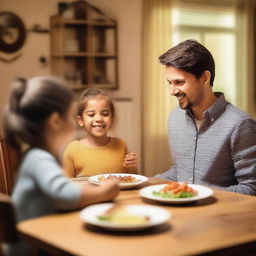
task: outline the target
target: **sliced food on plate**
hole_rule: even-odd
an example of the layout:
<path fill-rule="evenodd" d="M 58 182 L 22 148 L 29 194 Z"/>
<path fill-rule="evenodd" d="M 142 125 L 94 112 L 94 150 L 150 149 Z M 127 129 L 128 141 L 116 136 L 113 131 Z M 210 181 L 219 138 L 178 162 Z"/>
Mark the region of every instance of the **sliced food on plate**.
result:
<path fill-rule="evenodd" d="M 124 183 L 130 183 L 137 182 L 140 180 L 138 179 L 134 176 L 130 175 L 115 175 L 109 174 L 111 175 L 105 176 L 102 175 L 98 177 L 98 181 L 102 182 L 108 179 L 117 179 L 119 182 Z"/>
<path fill-rule="evenodd" d="M 194 189 L 186 183 L 173 182 L 173 183 L 168 184 L 158 191 L 153 191 L 153 195 L 155 195 L 164 198 L 189 198 L 194 196 L 198 193 L 196 189 Z"/>
<path fill-rule="evenodd" d="M 102 214 L 98 216 L 97 215 L 98 220 L 106 222 L 111 222 L 117 224 L 123 225 L 124 224 L 132 224 L 130 225 L 139 224 L 144 224 L 149 222 L 150 221 L 150 217 L 146 215 L 140 215 L 130 212 L 129 211 L 125 206 L 117 205 L 113 205 L 112 207 L 108 209 Z"/>
<path fill-rule="evenodd" d="M 94 184 L 99 184 L 104 181 L 110 179 L 116 179 L 120 182 L 119 183 L 120 188 L 124 188 L 124 189 L 128 188 L 132 188 L 137 186 L 147 181 L 148 179 L 148 178 L 142 175 L 125 173 L 104 173 L 106 174 L 101 174 L 89 177 L 89 181 Z"/>
<path fill-rule="evenodd" d="M 153 206 L 142 204 L 129 204 L 125 205 L 109 203 L 102 203 L 89 206 L 84 209 L 80 212 L 80 216 L 83 221 L 88 224 L 94 225 L 108 230 L 129 231 L 140 230 L 151 227 L 159 225 L 169 221 L 171 217 L 171 212 L 163 208 L 157 206 Z"/>
<path fill-rule="evenodd" d="M 187 203 L 207 198 L 213 195 L 213 190 L 210 188 L 202 185 L 190 184 L 178 182 L 171 182 L 173 183 L 166 184 L 152 185 L 141 189 L 140 191 L 140 195 L 144 198 L 164 203 L 168 203 L 177 204 Z"/>

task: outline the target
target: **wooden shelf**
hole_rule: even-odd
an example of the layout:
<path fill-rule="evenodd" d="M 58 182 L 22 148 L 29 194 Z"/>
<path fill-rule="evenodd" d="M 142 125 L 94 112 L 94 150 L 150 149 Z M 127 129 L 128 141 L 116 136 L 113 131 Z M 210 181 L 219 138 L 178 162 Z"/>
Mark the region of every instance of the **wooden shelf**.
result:
<path fill-rule="evenodd" d="M 72 89 L 75 90 L 84 90 L 86 88 L 92 88 L 90 87 L 99 88 L 110 88 L 110 90 L 113 86 L 114 85 L 109 83 L 99 84 L 101 83 L 97 84 L 81 84 L 71 83 L 73 82 L 69 83 L 72 85 Z"/>
<path fill-rule="evenodd" d="M 63 53 L 58 53 L 53 55 L 52 57 L 58 57 L 56 58 L 65 57 L 88 57 L 109 58 L 116 58 L 116 56 L 111 54 L 105 53 L 96 53 L 80 52 L 65 52 Z"/>
<path fill-rule="evenodd" d="M 62 77 L 69 82 L 74 90 L 82 90 L 88 87 L 94 87 L 118 89 L 117 54 L 117 25 L 116 21 L 106 16 L 104 16 L 102 12 L 83 1 L 75 1 L 69 5 L 75 16 L 68 19 L 65 14 L 52 16 L 50 21 L 51 59 L 51 68 L 52 74 Z"/>
<path fill-rule="evenodd" d="M 94 26 L 111 27 L 115 27 L 116 25 L 116 21 L 112 20 L 113 21 L 105 20 L 94 20 L 76 19 L 66 19 L 60 16 L 53 16 L 52 19 L 52 25 L 55 26 L 59 26 L 60 24 L 65 25 L 90 25 Z"/>

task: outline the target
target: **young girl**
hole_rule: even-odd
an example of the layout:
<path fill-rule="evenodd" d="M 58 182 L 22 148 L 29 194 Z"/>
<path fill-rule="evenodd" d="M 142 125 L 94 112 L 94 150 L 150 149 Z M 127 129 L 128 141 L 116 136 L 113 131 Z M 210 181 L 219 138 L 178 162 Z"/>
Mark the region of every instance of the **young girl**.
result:
<path fill-rule="evenodd" d="M 115 120 L 115 110 L 114 105 L 107 93 L 101 89 L 91 88 L 84 91 L 81 95 L 78 103 L 77 116 L 78 124 L 85 129 L 87 136 L 79 140 L 75 140 L 68 145 L 64 153 L 64 168 L 67 176 L 70 177 L 89 176 L 104 173 L 118 173 L 122 172 L 133 173 L 137 173 L 137 167 L 138 159 L 135 153 L 128 153 L 126 145 L 121 139 L 110 137 L 107 134 L 111 128 Z"/>
<path fill-rule="evenodd" d="M 63 81 L 53 77 L 42 76 L 29 79 L 30 80 L 18 79 L 14 82 L 11 94 L 10 103 L 4 119 L 4 129 L 6 139 L 21 153 L 25 143 L 27 148 L 20 166 L 16 184 L 12 193 L 12 197 L 17 214 L 17 220 L 19 221 L 55 212 L 59 210 L 73 210 L 87 205 L 112 199 L 116 197 L 119 191 L 117 182 L 112 182 L 105 183 L 100 186 L 94 186 L 90 184 L 83 185 L 73 183 L 63 175 L 63 171 L 58 162 L 57 157 L 60 146 L 71 140 L 75 129 L 74 116 L 73 95 L 71 90 L 63 84 Z"/>

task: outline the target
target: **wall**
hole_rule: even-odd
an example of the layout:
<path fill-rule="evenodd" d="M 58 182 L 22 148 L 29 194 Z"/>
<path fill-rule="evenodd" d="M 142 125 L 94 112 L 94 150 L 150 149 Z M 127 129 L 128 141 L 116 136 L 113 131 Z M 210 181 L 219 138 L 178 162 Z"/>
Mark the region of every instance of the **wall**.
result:
<path fill-rule="evenodd" d="M 132 135 L 133 140 L 126 141 L 130 150 L 140 154 L 141 147 L 140 143 L 141 139 L 140 134 L 141 123 L 140 108 L 141 83 L 141 18 L 142 0 L 88 0 L 88 2 L 99 8 L 109 16 L 117 20 L 118 24 L 118 43 L 119 65 L 119 83 L 120 89 L 113 93 L 114 97 L 121 98 L 127 97 L 132 99 L 133 119 L 133 128 Z M 50 66 L 42 67 L 38 59 L 42 56 L 49 58 L 49 34 L 43 34 L 28 32 L 26 41 L 24 46 L 20 52 L 22 56 L 12 63 L 6 63 L 0 62 L 0 115 L 1 117 L 4 106 L 8 101 L 10 81 L 17 76 L 29 77 L 37 75 L 43 75 L 50 74 Z M 49 28 L 49 16 L 57 14 L 57 6 L 58 0 L 0 0 L 0 5 L 1 11 L 9 11 L 18 15 L 23 21 L 28 31 L 35 24 L 39 24 L 44 28 Z M 5 55 L 0 51 L 0 56 L 6 56 L 11 57 L 16 54 Z M 72 2 L 67 0 L 64 2 Z"/>

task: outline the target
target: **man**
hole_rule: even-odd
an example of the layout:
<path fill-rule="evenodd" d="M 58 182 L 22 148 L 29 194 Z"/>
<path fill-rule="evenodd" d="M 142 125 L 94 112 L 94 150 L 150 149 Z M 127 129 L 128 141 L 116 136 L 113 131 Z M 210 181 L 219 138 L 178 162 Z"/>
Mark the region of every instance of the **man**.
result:
<path fill-rule="evenodd" d="M 230 103 L 226 101 L 223 93 L 214 93 L 212 89 L 215 73 L 215 66 L 213 58 L 210 52 L 203 46 L 197 42 L 192 40 L 187 40 L 175 46 L 159 57 L 161 63 L 166 66 L 166 77 L 170 87 L 170 93 L 177 98 L 180 107 L 176 109 L 169 115 L 168 126 L 169 139 L 173 161 L 173 166 L 167 171 L 155 177 L 163 178 L 183 182 L 208 185 L 220 188 L 229 191 L 252 195 L 256 195 L 256 122 L 247 114 Z"/>

